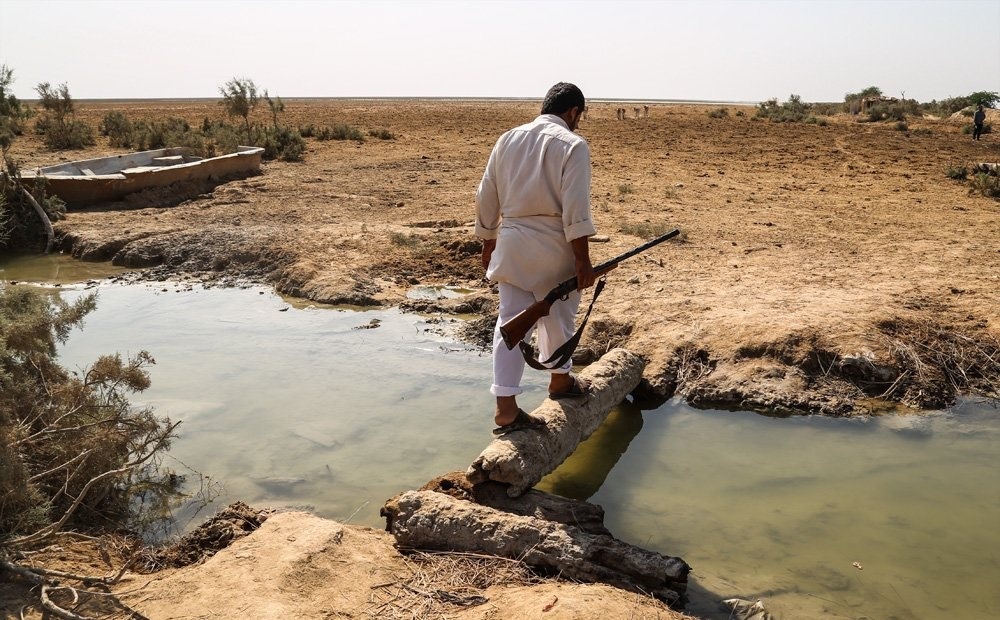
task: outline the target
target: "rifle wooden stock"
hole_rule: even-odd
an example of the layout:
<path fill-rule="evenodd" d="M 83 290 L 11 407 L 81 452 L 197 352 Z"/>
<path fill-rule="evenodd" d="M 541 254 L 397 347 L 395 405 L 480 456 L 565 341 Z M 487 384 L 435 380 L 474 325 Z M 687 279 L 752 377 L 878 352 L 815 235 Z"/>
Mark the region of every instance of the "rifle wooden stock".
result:
<path fill-rule="evenodd" d="M 577 290 L 577 278 L 573 277 L 559 284 L 548 293 L 543 300 L 536 302 L 507 322 L 500 326 L 500 333 L 507 348 L 511 350 L 524 338 L 539 319 L 549 314 L 552 305 L 558 300 Z M 633 256 L 649 249 L 679 234 L 679 228 L 673 230 L 594 267 L 595 275 L 600 276 L 609 271 L 623 261 Z"/>

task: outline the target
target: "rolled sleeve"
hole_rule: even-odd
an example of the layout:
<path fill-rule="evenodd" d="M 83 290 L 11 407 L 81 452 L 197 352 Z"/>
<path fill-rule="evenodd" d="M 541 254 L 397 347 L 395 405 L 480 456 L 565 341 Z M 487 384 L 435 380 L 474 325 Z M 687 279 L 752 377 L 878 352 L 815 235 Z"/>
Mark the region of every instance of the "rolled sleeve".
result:
<path fill-rule="evenodd" d="M 588 237 L 597 233 L 592 220 L 590 204 L 591 172 L 590 152 L 587 143 L 581 140 L 570 149 L 564 164 L 561 189 L 563 229 L 567 242 L 582 237 Z"/>
<path fill-rule="evenodd" d="M 476 193 L 476 204 L 477 208 L 475 228 L 476 237 L 488 240 L 497 239 L 501 220 L 501 206 L 493 170 L 496 156 L 495 148 L 487 164 L 486 170 Z"/>
<path fill-rule="evenodd" d="M 587 220 L 576 223 L 568 227 L 564 227 L 565 239 L 569 242 L 582 237 L 589 237 L 596 234 L 596 230 L 591 220 L 587 218 Z"/>

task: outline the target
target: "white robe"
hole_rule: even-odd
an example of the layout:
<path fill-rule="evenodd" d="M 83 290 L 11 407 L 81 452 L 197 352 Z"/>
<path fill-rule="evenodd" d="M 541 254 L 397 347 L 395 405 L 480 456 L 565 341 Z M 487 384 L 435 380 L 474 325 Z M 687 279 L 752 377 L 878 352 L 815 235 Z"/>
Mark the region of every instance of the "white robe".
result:
<path fill-rule="evenodd" d="M 514 285 L 541 298 L 555 286 L 575 274 L 574 257 L 570 241 L 595 234 L 590 207 L 590 151 L 585 139 L 570 131 L 559 116 L 544 114 L 528 124 L 512 129 L 499 138 L 491 154 L 476 196 L 477 208 L 476 235 L 484 239 L 498 239 L 486 275 L 492 280 Z"/>

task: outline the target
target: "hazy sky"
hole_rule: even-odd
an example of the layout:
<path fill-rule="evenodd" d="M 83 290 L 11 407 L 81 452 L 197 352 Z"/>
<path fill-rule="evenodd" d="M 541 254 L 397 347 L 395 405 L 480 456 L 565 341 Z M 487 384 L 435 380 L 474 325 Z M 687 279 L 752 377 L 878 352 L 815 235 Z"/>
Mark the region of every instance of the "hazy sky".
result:
<path fill-rule="evenodd" d="M 766 1 L 485 1 L 282 1 L 240 0 L 108 1 L 0 0 L 0 62 L 14 69 L 14 92 L 21 99 L 35 98 L 36 83 L 67 84 L 73 98 L 216 97 L 219 86 L 234 76 L 247 77 L 276 96 L 387 96 L 540 97 L 553 82 L 574 81 L 589 98 L 754 101 L 797 94 L 807 101 L 841 101 L 844 95 L 875 84 L 888 94 L 928 101 L 983 90 L 1000 91 L 1000 0 Z"/>

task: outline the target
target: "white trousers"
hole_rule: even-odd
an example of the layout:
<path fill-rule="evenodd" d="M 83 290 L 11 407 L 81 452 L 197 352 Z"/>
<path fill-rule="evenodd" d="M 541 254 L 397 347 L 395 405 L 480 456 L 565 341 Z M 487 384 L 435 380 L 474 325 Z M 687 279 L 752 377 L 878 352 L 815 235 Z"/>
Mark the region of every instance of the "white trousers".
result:
<path fill-rule="evenodd" d="M 499 283 L 499 316 L 494 330 L 493 351 L 493 361 L 494 379 L 490 390 L 493 395 L 499 397 L 515 396 L 523 392 L 520 385 L 526 363 L 518 346 L 509 351 L 498 328 L 537 301 L 532 293 L 509 284 Z M 559 300 L 552 305 L 549 315 L 541 318 L 536 325 L 538 332 L 538 357 L 539 361 L 548 359 L 556 349 L 573 336 L 575 320 L 581 297 L 579 291 L 573 291 L 566 300 Z M 551 373 L 569 373 L 572 366 L 571 360 L 561 367 L 550 370 Z M 529 340 L 535 328 L 526 335 L 525 340 Z"/>

